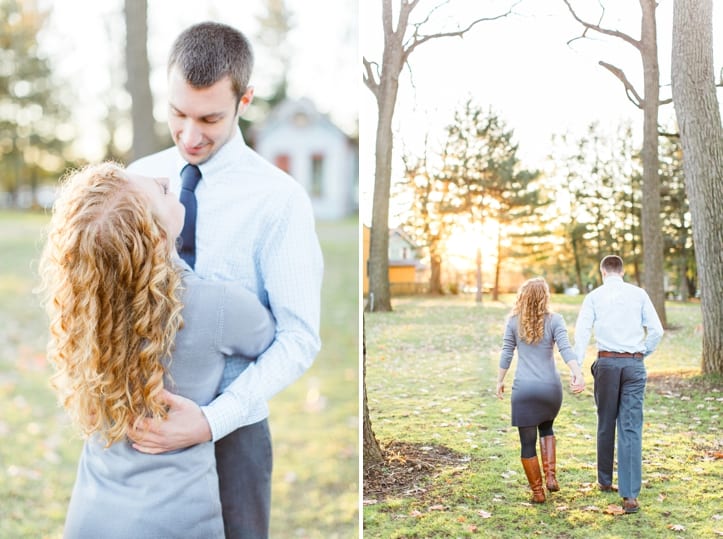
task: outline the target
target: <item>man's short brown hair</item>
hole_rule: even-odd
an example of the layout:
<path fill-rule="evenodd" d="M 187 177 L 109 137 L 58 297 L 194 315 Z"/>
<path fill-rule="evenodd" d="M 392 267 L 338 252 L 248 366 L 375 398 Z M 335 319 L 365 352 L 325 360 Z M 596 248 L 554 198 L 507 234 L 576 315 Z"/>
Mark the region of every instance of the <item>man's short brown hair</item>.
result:
<path fill-rule="evenodd" d="M 168 72 L 174 67 L 178 68 L 190 85 L 195 88 L 205 88 L 214 84 L 226 76 L 230 77 L 234 94 L 239 102 L 247 89 L 253 66 L 253 52 L 250 43 L 242 33 L 228 25 L 212 22 L 205 22 L 194 25 L 182 32 L 173 44 L 168 63 Z"/>
<path fill-rule="evenodd" d="M 608 273 L 623 274 L 623 261 L 621 257 L 617 255 L 608 255 L 603 258 L 600 264 L 600 269 Z"/>

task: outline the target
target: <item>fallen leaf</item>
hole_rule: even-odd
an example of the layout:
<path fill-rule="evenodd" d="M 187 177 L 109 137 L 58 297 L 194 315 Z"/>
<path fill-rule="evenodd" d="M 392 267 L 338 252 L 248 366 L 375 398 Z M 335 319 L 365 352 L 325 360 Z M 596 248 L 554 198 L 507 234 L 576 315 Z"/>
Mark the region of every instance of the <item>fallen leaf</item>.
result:
<path fill-rule="evenodd" d="M 470 525 L 467 529 L 470 533 L 475 533 L 478 531 L 478 527 L 474 525 Z"/>
<path fill-rule="evenodd" d="M 364 499 L 363 501 L 363 505 L 373 505 L 379 502 L 378 501 L 377 499 Z"/>
<path fill-rule="evenodd" d="M 678 524 L 671 524 L 667 526 L 670 529 L 674 531 L 684 531 L 687 529 L 683 526 Z"/>
<path fill-rule="evenodd" d="M 478 513 L 478 515 L 482 517 L 484 519 L 490 518 L 492 515 L 492 514 L 488 512 L 483 510 L 479 510 Z"/>
<path fill-rule="evenodd" d="M 719 514 L 715 514 L 712 516 L 713 520 L 723 520 L 723 515 Z"/>
<path fill-rule="evenodd" d="M 444 506 L 440 504 L 441 505 L 434 505 L 429 507 L 428 510 L 431 511 L 441 511 L 445 510 L 445 508 Z"/>
<path fill-rule="evenodd" d="M 600 510 L 597 506 L 591 505 L 589 506 L 585 506 L 582 511 L 586 511 L 599 512 Z"/>
<path fill-rule="evenodd" d="M 560 506 L 556 506 L 556 510 L 561 512 L 569 509 L 567 505 L 558 505 Z"/>
<path fill-rule="evenodd" d="M 658 497 L 658 501 L 662 502 L 663 501 L 665 500 L 667 496 L 665 494 L 661 493 Z"/>
<path fill-rule="evenodd" d="M 607 514 L 616 515 L 621 515 L 625 514 L 625 513 L 624 509 L 620 506 L 615 504 L 609 504 L 605 510 L 604 512 Z"/>

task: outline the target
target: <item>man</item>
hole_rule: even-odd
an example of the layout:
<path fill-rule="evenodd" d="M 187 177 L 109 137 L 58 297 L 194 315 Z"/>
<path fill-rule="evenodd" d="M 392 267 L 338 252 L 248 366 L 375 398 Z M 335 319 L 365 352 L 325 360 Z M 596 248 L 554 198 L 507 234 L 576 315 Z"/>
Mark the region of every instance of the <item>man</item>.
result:
<path fill-rule="evenodd" d="M 597 438 L 597 470 L 599 489 L 607 493 L 617 490 L 612 483 L 615 436 L 617 427 L 619 492 L 623 499 L 623 508 L 627 514 L 639 511 L 638 496 L 641 488 L 643 404 L 647 374 L 643 359 L 654 351 L 663 336 L 663 328 L 649 297 L 644 290 L 623 281 L 623 261 L 619 256 L 611 255 L 603 258 L 600 265 L 603 284 L 586 296 L 577 320 L 575 332 L 575 349 L 578 359 L 582 363 L 593 327 L 598 350 L 596 360 L 591 367 L 594 380 L 594 396 L 598 415 Z"/>
<path fill-rule="evenodd" d="M 253 63 L 252 48 L 241 32 L 222 24 L 202 23 L 185 30 L 175 41 L 168 62 L 169 127 L 175 146 L 135 162 L 129 169 L 150 176 L 169 177 L 173 191 L 180 192 L 183 174 L 184 197 L 192 199 L 187 206 L 181 254 L 202 278 L 236 281 L 256 294 L 262 303 L 270 308 L 278 326 L 273 344 L 255 361 L 231 357 L 226 366 L 219 396 L 204 408 L 168 393 L 169 419 L 159 425 L 145 423 L 150 432 L 136 431 L 134 447 L 143 452 L 156 453 L 184 448 L 211 439 L 216 442 L 216 454 L 226 538 L 257 538 L 268 537 L 272 462 L 267 400 L 306 371 L 320 348 L 319 329 L 322 259 L 309 198 L 299 184 L 246 147 L 237 122 L 253 99 L 253 88 L 248 85 Z M 191 186 L 184 190 L 189 170 L 194 178 Z"/>

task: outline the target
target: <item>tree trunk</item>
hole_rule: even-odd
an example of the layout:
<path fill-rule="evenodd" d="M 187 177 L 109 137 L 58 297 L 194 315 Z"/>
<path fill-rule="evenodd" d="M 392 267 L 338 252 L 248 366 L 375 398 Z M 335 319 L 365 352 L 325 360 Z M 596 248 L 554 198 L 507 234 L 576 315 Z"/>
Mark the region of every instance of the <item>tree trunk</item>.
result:
<path fill-rule="evenodd" d="M 582 293 L 584 293 L 588 290 L 584 286 L 582 280 L 582 273 L 580 259 L 580 255 L 578 246 L 578 242 L 577 238 L 573 238 L 571 242 L 572 248 L 572 252 L 574 260 L 575 273 L 578 290 Z"/>
<path fill-rule="evenodd" d="M 365 324 L 363 321 L 363 465 L 365 469 L 383 462 L 383 454 L 372 428 L 368 406 L 366 386 L 366 351 L 365 328 Z"/>
<path fill-rule="evenodd" d="M 687 254 L 684 250 L 681 256 L 679 262 L 679 295 L 681 301 L 688 301 L 689 298 L 688 293 L 687 273 L 688 267 L 687 258 Z"/>
<path fill-rule="evenodd" d="M 497 237 L 497 258 L 495 266 L 495 276 L 493 294 L 493 301 L 499 301 L 499 290 L 501 270 L 502 260 L 502 226 L 498 222 Z"/>
<path fill-rule="evenodd" d="M 392 311 L 389 278 L 388 252 L 389 248 L 389 203 L 391 183 L 392 139 L 392 131 L 391 126 L 398 84 L 391 84 L 391 90 L 395 93 L 391 99 L 378 102 L 378 119 L 376 137 L 376 152 L 375 175 L 372 214 L 372 221 L 370 234 L 369 269 L 369 292 L 373 299 L 373 311 Z"/>
<path fill-rule="evenodd" d="M 433 295 L 443 295 L 441 280 L 442 256 L 434 250 L 430 254 L 430 277 L 428 294 Z"/>
<path fill-rule="evenodd" d="M 672 66 L 672 90 L 683 153 L 683 163 L 686 191 L 689 201 L 701 298 L 703 327 L 702 368 L 704 374 L 723 374 L 723 270 L 723 212 L 723 190 L 720 185 L 723 174 L 723 132 L 715 87 L 712 42 L 712 0 L 675 0 L 673 19 Z"/>
<path fill-rule="evenodd" d="M 389 204 L 391 181 L 392 151 L 393 147 L 392 122 L 399 86 L 399 76 L 404 65 L 405 53 L 403 46 L 403 38 L 406 31 L 407 19 L 400 14 L 399 28 L 393 32 L 391 1 L 385 0 L 383 7 L 383 25 L 385 29 L 385 42 L 382 60 L 382 68 L 378 85 L 374 93 L 377 101 L 378 111 L 375 150 L 375 177 L 370 237 L 369 270 L 369 289 L 373 299 L 373 311 L 392 311 L 389 281 L 388 260 L 389 228 Z"/>
<path fill-rule="evenodd" d="M 478 246 L 476 250 L 476 289 L 475 302 L 481 304 L 483 300 L 483 287 L 482 264 L 482 249 Z M 493 299 L 496 301 L 498 298 L 497 283 L 498 285 L 499 272 L 497 272 L 495 279 L 496 279 Z M 499 268 L 499 248 L 498 251 L 498 261 L 497 268 Z"/>
<path fill-rule="evenodd" d="M 657 0 L 640 0 L 642 13 L 641 34 L 641 53 L 644 73 L 643 126 L 643 146 L 642 151 L 643 173 L 642 231 L 643 243 L 643 284 L 650 297 L 663 326 L 667 325 L 665 309 L 664 274 L 662 229 L 660 215 L 660 192 L 658 132 L 659 88 L 659 67 L 657 57 L 657 44 L 655 11 L 657 6 Z"/>
<path fill-rule="evenodd" d="M 147 52 L 147 0 L 125 0 L 126 46 L 126 87 L 131 97 L 132 102 L 131 111 L 133 131 L 133 139 L 131 153 L 128 161 L 133 160 L 158 150 L 155 132 L 155 123 L 153 115 L 153 101 L 150 86 L 150 70 Z"/>

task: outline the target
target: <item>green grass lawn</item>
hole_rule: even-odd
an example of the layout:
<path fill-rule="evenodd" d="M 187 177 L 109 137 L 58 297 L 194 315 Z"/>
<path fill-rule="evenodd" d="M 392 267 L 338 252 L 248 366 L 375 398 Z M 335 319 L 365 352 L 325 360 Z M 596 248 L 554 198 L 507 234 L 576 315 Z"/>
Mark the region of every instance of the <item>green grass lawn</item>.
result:
<path fill-rule="evenodd" d="M 272 537 L 295 538 L 349 538 L 358 536 L 358 229 L 356 220 L 318 224 L 325 261 L 322 318 L 322 350 L 311 369 L 297 382 L 273 399 L 270 418 L 275 454 L 272 507 Z M 41 243 L 40 236 L 47 219 L 39 215 L 0 212 L 0 411 L 0 538 L 56 538 L 61 536 L 65 512 L 75 475 L 75 468 L 82 441 L 73 430 L 48 385 L 50 370 L 45 361 L 46 321 L 31 290 L 36 284 L 34 269 Z"/>
<path fill-rule="evenodd" d="M 506 295 L 499 303 L 486 300 L 482 307 L 469 297 L 399 299 L 394 302 L 394 313 L 365 313 L 367 358 L 366 383 L 373 429 L 383 448 L 399 442 L 414 444 L 422 451 L 442 446 L 462 455 L 454 464 L 430 470 L 407 492 L 364 499 L 364 538 L 455 538 L 459 537 L 514 538 L 533 536 L 561 538 L 605 538 L 714 537 L 723 535 L 722 470 L 720 457 L 723 444 L 721 425 L 722 384 L 720 378 L 703 378 L 699 372 L 701 349 L 699 304 L 667 303 L 667 315 L 671 326 L 657 352 L 646 360 L 649 378 L 646 394 L 643 442 L 643 488 L 640 495 L 641 513 L 616 517 L 605 512 L 610 504 L 621 504 L 618 494 L 603 494 L 596 490 L 595 415 L 590 371 L 595 348 L 591 345 L 583 368 L 588 386 L 582 395 L 572 395 L 566 388 L 562 409 L 555 424 L 560 492 L 549 495 L 545 504 L 532 506 L 529 502 L 529 488 L 520 462 L 517 429 L 510 426 L 509 392 L 501 402 L 494 394 L 504 323 L 514 298 Z M 571 336 L 581 298 L 554 297 L 552 306 L 565 317 Z M 569 371 L 557 355 L 565 389 L 568 385 Z M 510 388 L 516 364 L 515 360 L 506 381 Z M 391 475 L 391 462 L 383 471 Z"/>

